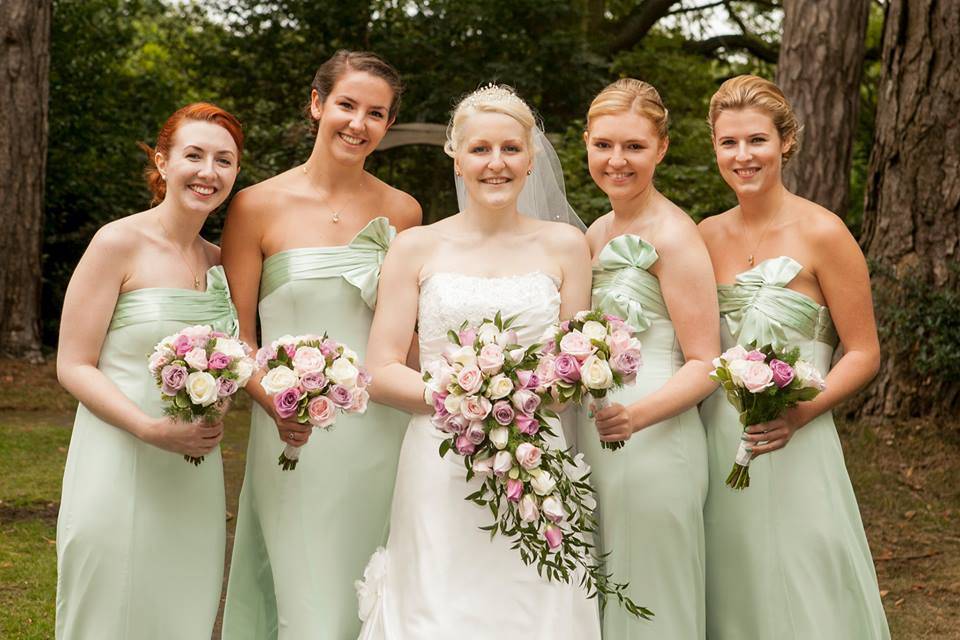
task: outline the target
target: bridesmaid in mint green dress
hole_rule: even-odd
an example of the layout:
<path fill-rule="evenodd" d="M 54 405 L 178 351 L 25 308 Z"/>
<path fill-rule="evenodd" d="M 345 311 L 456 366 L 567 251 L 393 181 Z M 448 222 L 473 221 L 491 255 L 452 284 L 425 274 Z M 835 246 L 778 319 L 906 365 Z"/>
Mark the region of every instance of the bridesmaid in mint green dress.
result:
<path fill-rule="evenodd" d="M 380 266 L 395 231 L 420 223 L 420 207 L 412 197 L 383 183 L 364 170 L 364 160 L 375 149 L 397 115 L 400 85 L 396 71 L 374 54 L 343 51 L 321 65 L 311 91 L 311 115 L 318 133 L 308 162 L 239 193 L 231 205 L 223 237 L 224 263 L 238 309 L 243 340 L 266 345 L 280 336 L 324 332 L 355 350 L 363 361 L 377 293 Z M 311 434 L 311 427 L 277 417 L 255 374 L 246 388 L 255 400 L 222 630 L 225 639 L 353 639 L 360 629 L 354 585 L 374 549 L 385 541 L 396 468 L 406 420 L 399 412 L 371 403 L 363 415 L 341 416 L 332 429 Z M 297 469 L 284 472 L 277 461 L 286 444 L 302 447 Z M 256 340 L 258 316 L 262 341 Z"/>
<path fill-rule="evenodd" d="M 225 545 L 225 515 L 223 473 L 218 445 L 223 425 L 197 425 L 164 418 L 160 392 L 147 367 L 147 356 L 159 340 L 190 325 L 207 324 L 235 336 L 237 320 L 216 247 L 197 235 L 209 213 L 225 200 L 236 180 L 243 140 L 238 120 L 215 106 L 193 103 L 174 114 L 160 131 L 148 176 L 157 207 L 107 224 L 97 232 L 71 278 L 64 301 L 57 364 L 61 384 L 80 401 L 68 451 L 57 528 L 58 575 L 55 636 L 60 640 L 166 639 L 210 640 L 220 599 Z M 184 461 L 183 455 L 206 457 L 197 467 Z"/>
<path fill-rule="evenodd" d="M 708 439 L 710 481 L 705 513 L 707 560 L 707 636 L 712 640 L 768 639 L 869 640 L 890 638 L 872 558 L 830 410 L 868 382 L 879 368 L 879 352 L 866 263 L 858 245 L 838 216 L 786 190 L 781 179 L 782 166 L 798 147 L 798 123 L 782 92 L 771 82 L 752 76 L 741 76 L 725 82 L 711 100 L 710 117 L 718 167 L 739 200 L 736 207 L 699 225 L 712 259 L 718 284 L 723 349 L 753 343 L 795 348 L 826 377 L 826 390 L 813 401 L 802 403 L 777 420 L 751 427 L 746 438 L 752 450 L 750 486 L 740 492 L 725 486 L 743 432 L 736 412 L 719 391 L 701 406 Z M 830 368 L 837 342 L 843 344 L 843 356 Z"/>
<path fill-rule="evenodd" d="M 654 87 L 634 79 L 620 79 L 601 92 L 590 106 L 586 139 L 591 176 L 610 199 L 613 211 L 597 220 L 587 233 L 595 265 L 593 269 L 593 306 L 623 318 L 636 330 L 644 359 L 635 383 L 609 395 L 612 404 L 593 417 L 581 411 L 577 442 L 592 468 L 591 480 L 597 490 L 603 551 L 610 553 L 607 567 L 618 579 L 629 581 L 631 595 L 655 611 L 653 622 L 638 621 L 616 606 L 607 606 L 602 620 L 605 639 L 703 640 L 705 636 L 703 506 L 707 491 L 706 439 L 696 405 L 715 388 L 708 376 L 711 361 L 719 352 L 717 300 L 709 257 L 692 219 L 658 192 L 652 182 L 654 171 L 667 149 L 667 113 Z M 601 448 L 601 441 L 626 441 L 615 453 Z"/>

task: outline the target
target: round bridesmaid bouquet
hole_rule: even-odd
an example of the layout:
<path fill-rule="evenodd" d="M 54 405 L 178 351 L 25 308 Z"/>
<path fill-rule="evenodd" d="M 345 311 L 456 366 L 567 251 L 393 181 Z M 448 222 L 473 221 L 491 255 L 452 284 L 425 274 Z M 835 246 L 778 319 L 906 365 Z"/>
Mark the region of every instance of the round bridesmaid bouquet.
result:
<path fill-rule="evenodd" d="M 271 395 L 275 411 L 281 418 L 290 419 L 322 429 L 331 428 L 340 413 L 364 413 L 369 399 L 367 388 L 372 378 L 359 364 L 357 354 L 345 345 L 327 337 L 309 334 L 298 336 L 284 335 L 258 350 L 256 357 L 257 365 L 266 372 L 259 382 L 265 392 Z M 280 455 L 278 463 L 285 470 L 295 470 L 299 460 L 300 448 L 288 444 Z"/>
<path fill-rule="evenodd" d="M 254 362 L 250 355 L 251 349 L 241 341 L 222 332 L 216 331 L 209 325 L 195 325 L 163 338 L 154 348 L 148 359 L 148 367 L 160 390 L 166 415 L 185 422 L 214 421 L 221 418 L 234 394 L 246 385 L 254 369 Z M 184 455 L 185 460 L 198 466 L 205 458 Z"/>
<path fill-rule="evenodd" d="M 587 479 L 589 472 L 580 459 L 571 458 L 569 451 L 553 448 L 546 436 L 556 436 L 550 425 L 560 423 L 557 414 L 545 406 L 552 401 L 553 376 L 539 344 L 520 347 L 515 329 L 498 313 L 495 318 L 447 332 L 449 343 L 440 359 L 426 366 L 427 398 L 434 409 L 432 424 L 447 436 L 438 447 L 441 458 L 451 452 L 462 457 L 468 481 L 479 476 L 481 487 L 464 498 L 489 511 L 494 522 L 481 528 L 495 537 L 498 533 L 508 537 L 526 565 L 535 564 L 539 575 L 568 583 L 573 579 L 602 602 L 613 596 L 630 614 L 648 619 L 653 613 L 632 601 L 626 594 L 627 584 L 614 582 L 604 569 L 594 544 L 598 524 L 594 512 L 596 501 Z"/>

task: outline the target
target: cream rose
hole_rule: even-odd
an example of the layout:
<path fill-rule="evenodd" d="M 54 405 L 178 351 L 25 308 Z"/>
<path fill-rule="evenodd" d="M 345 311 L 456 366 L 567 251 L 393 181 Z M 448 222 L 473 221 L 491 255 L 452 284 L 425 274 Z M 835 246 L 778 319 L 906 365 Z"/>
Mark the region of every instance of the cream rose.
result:
<path fill-rule="evenodd" d="M 234 361 L 233 370 L 238 379 L 236 380 L 238 387 L 244 387 L 247 383 L 253 372 L 255 367 L 253 360 L 247 357 L 242 357 Z"/>
<path fill-rule="evenodd" d="M 495 400 L 506 397 L 508 395 L 513 391 L 514 386 L 512 381 L 507 377 L 502 374 L 498 374 L 490 379 L 487 390 L 487 394 L 491 399 Z"/>
<path fill-rule="evenodd" d="M 218 386 L 215 378 L 210 374 L 204 371 L 190 373 L 187 377 L 186 388 L 192 403 L 206 407 L 212 404 L 218 400 Z"/>
<path fill-rule="evenodd" d="M 591 340 L 603 342 L 607 335 L 607 331 L 603 324 L 593 320 L 591 320 L 584 323 L 584 325 L 581 330 L 582 334 Z"/>
<path fill-rule="evenodd" d="M 495 342 L 497 336 L 500 332 L 494 324 L 489 322 L 487 322 L 479 327 L 477 334 L 482 344 L 490 344 Z"/>
<path fill-rule="evenodd" d="M 808 362 L 802 360 L 798 360 L 795 365 L 794 370 L 797 378 L 803 388 L 815 388 L 821 391 L 825 389 L 826 385 L 818 369 Z"/>
<path fill-rule="evenodd" d="M 451 393 L 445 397 L 443 401 L 444 407 L 449 414 L 459 414 L 464 396 Z"/>
<path fill-rule="evenodd" d="M 458 364 L 463 367 L 476 366 L 477 362 L 476 354 L 471 346 L 464 346 L 452 350 L 447 356 L 451 364 Z"/>
<path fill-rule="evenodd" d="M 545 516 L 552 521 L 556 523 L 561 522 L 566 515 L 566 512 L 562 502 L 555 493 L 543 499 L 542 509 Z"/>
<path fill-rule="evenodd" d="M 271 395 L 279 393 L 286 389 L 297 385 L 299 381 L 298 377 L 293 370 L 283 364 L 272 369 L 265 375 L 261 379 L 260 383 L 265 392 Z"/>
<path fill-rule="evenodd" d="M 488 438 L 497 450 L 502 450 L 507 446 L 509 439 L 509 429 L 506 427 L 496 427 L 490 431 Z"/>
<path fill-rule="evenodd" d="M 539 517 L 539 512 L 536 499 L 533 495 L 525 494 L 521 499 L 518 505 L 518 510 L 521 520 L 526 523 L 532 523 L 537 521 Z"/>
<path fill-rule="evenodd" d="M 214 351 L 218 351 L 233 358 L 242 358 L 246 356 L 243 344 L 238 340 L 231 338 L 217 338 L 215 342 Z"/>
<path fill-rule="evenodd" d="M 610 388 L 613 383 L 613 375 L 609 365 L 606 361 L 594 356 L 589 356 L 580 368 L 581 380 L 588 389 L 594 389 L 601 390 Z"/>
<path fill-rule="evenodd" d="M 345 357 L 335 359 L 325 372 L 328 379 L 351 390 L 356 387 L 359 374 L 358 368 Z"/>
<path fill-rule="evenodd" d="M 556 482 L 552 476 L 542 469 L 536 468 L 529 471 L 531 478 L 531 485 L 537 495 L 544 496 L 551 494 L 556 487 Z"/>

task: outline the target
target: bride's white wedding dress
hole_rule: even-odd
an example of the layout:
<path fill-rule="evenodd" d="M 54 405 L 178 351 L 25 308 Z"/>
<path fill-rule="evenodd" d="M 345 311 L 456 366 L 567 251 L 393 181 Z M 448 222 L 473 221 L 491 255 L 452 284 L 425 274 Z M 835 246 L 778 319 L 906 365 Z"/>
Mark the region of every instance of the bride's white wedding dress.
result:
<path fill-rule="evenodd" d="M 433 427 L 428 416 L 415 416 L 407 428 L 400 455 L 387 545 L 373 556 L 358 587 L 362 640 L 487 640 L 495 638 L 523 638 L 527 640 L 591 640 L 600 638 L 597 600 L 589 600 L 579 585 L 550 582 L 538 575 L 535 566 L 524 565 L 518 552 L 510 548 L 509 539 L 499 535 L 493 539 L 478 527 L 494 522 L 488 509 L 463 499 L 480 486 L 477 478 L 466 484 L 462 459 L 450 452 L 442 460 L 437 452 L 444 435 Z M 421 283 L 418 318 L 421 363 L 437 359 L 447 343 L 447 331 L 466 321 L 472 324 L 501 312 L 504 318 L 514 316 L 521 345 L 536 342 L 548 326 L 558 320 L 560 301 L 557 283 L 547 273 L 537 272 L 509 277 L 488 278 L 436 272 Z M 556 424 L 559 446 L 563 445 L 563 431 Z"/>

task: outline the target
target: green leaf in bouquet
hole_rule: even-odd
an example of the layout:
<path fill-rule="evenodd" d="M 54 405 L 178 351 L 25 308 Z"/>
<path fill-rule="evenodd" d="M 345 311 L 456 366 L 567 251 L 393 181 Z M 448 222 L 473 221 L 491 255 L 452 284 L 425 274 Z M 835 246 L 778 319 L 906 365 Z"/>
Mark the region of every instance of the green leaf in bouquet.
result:
<path fill-rule="evenodd" d="M 497 327 L 499 331 L 503 331 L 504 327 L 503 322 L 501 311 L 498 310 L 495 316 L 494 321 L 495 326 Z"/>
<path fill-rule="evenodd" d="M 186 409 L 190 407 L 190 401 L 188 393 L 184 390 L 180 390 L 177 395 L 173 399 L 173 404 L 177 407 L 182 409 Z"/>
<path fill-rule="evenodd" d="M 548 408 L 538 409 L 538 412 L 543 418 L 559 420 L 559 415 L 553 410 Z"/>
<path fill-rule="evenodd" d="M 459 346 L 463 346 L 460 341 L 458 333 L 452 330 L 448 330 L 447 337 L 450 342 L 455 344 Z"/>
<path fill-rule="evenodd" d="M 440 442 L 439 448 L 439 453 L 440 457 L 444 457 L 450 450 L 452 446 L 452 439 L 445 439 Z"/>

